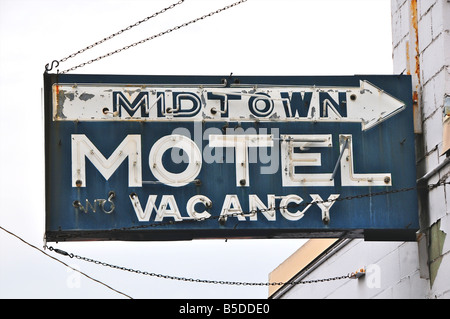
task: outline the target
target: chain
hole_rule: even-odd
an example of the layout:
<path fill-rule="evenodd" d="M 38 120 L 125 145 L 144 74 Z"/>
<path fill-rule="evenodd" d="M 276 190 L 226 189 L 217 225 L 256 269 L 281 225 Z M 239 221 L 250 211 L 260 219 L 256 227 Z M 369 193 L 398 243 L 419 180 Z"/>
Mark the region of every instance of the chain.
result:
<path fill-rule="evenodd" d="M 183 3 L 186 0 L 181 0 L 165 8 L 155 13 L 150 16 L 148 16 L 141 20 L 104 38 L 86 47 L 59 60 L 55 60 L 45 66 L 46 72 L 51 71 L 54 67 L 58 67 L 60 63 L 64 62 L 88 50 L 93 48 L 98 45 L 103 43 L 139 25 L 173 8 L 178 5 Z"/>
<path fill-rule="evenodd" d="M 276 282 L 254 282 L 232 281 L 213 280 L 205 279 L 196 279 L 184 277 L 166 275 L 160 274 L 128 268 L 121 266 L 114 265 L 89 258 L 69 253 L 63 250 L 54 248 L 50 246 L 44 245 L 44 248 L 57 253 L 61 255 L 112 268 L 153 277 L 189 282 L 227 285 L 250 286 L 262 286 L 287 285 L 291 285 L 306 284 L 339 280 L 349 278 L 354 278 L 354 272 L 346 275 L 321 279 L 302 281 Z M 120 294 L 132 299 L 129 295 L 117 290 L 77 269 L 46 253 L 46 252 L 31 244 L 19 236 L 1 226 L 0 229 L 1 230 L 18 239 L 25 244 L 40 252 L 46 256 L 56 261 L 96 282 L 101 284 L 110 289 Z"/>
<path fill-rule="evenodd" d="M 237 217 L 241 216 L 246 217 L 252 217 L 259 213 L 270 212 L 295 208 L 304 207 L 308 205 L 330 203 L 340 201 L 359 199 L 398 193 L 421 189 L 426 189 L 431 190 L 439 186 L 449 185 L 450 183 L 443 180 L 441 180 L 434 184 L 424 185 L 419 185 L 411 187 L 375 192 L 343 197 L 331 198 L 324 200 L 319 200 L 308 202 L 294 203 L 292 202 L 288 204 L 289 205 L 264 208 L 260 208 L 249 211 L 239 211 L 226 214 L 214 215 L 210 215 L 207 217 L 195 218 L 188 218 L 180 220 L 171 220 L 164 222 L 151 223 L 147 224 L 128 227 L 116 228 L 109 229 L 109 231 L 123 231 L 144 229 L 158 227 L 165 227 L 175 225 L 190 223 L 197 223 L 210 220 L 216 220 L 223 225 L 226 221 L 228 217 Z"/>
<path fill-rule="evenodd" d="M 253 211 L 236 212 L 225 214 L 206 217 L 188 219 L 184 219 L 180 221 L 171 220 L 166 222 L 154 223 L 129 227 L 125 227 L 116 229 L 111 229 L 111 231 L 120 231 L 142 229 L 147 228 L 169 226 L 177 224 L 199 222 L 210 220 L 219 220 L 219 222 L 224 222 L 229 217 L 239 217 L 237 216 L 252 217 L 259 213 L 268 212 L 276 210 L 283 210 L 291 208 L 296 208 L 314 204 L 321 204 L 342 201 L 366 198 L 391 194 L 393 194 L 410 191 L 417 189 L 425 188 L 431 190 L 439 186 L 450 184 L 450 182 L 446 182 L 442 180 L 434 184 L 419 186 L 421 185 L 397 189 L 355 195 L 343 197 L 331 198 L 324 200 L 320 200 L 308 202 L 296 203 L 290 203 L 284 206 L 268 207 L 268 208 L 252 210 Z"/>
<path fill-rule="evenodd" d="M 189 21 L 182 24 L 153 35 L 149 37 L 125 46 L 98 57 L 82 63 L 59 73 L 63 74 L 75 70 L 84 66 L 103 59 L 128 49 L 144 43 L 172 32 L 188 26 L 199 21 L 207 18 L 245 2 L 249 0 L 241 0 L 209 13 Z M 47 64 L 45 68 L 47 72 L 58 66 L 60 62 L 64 62 L 69 59 L 106 41 L 160 14 L 163 13 L 184 2 L 186 0 L 181 0 L 168 7 L 142 20 L 103 39 L 60 60 L 56 60 L 52 61 L 51 65 Z"/>
<path fill-rule="evenodd" d="M 45 67 L 47 72 L 51 70 L 54 67 L 58 67 L 60 63 L 64 62 L 88 50 L 93 48 L 98 45 L 103 43 L 123 33 L 124 32 L 129 30 L 167 11 L 174 8 L 176 6 L 183 3 L 186 0 L 181 0 L 165 8 L 131 25 L 127 26 L 127 27 L 116 32 L 86 47 L 59 60 L 52 61 L 51 65 L 47 64 Z"/>
<path fill-rule="evenodd" d="M 132 273 L 153 277 L 178 281 L 197 283 L 243 286 L 274 286 L 291 285 L 308 284 L 332 281 L 346 279 L 352 277 L 352 274 L 350 274 L 334 277 L 319 279 L 300 281 L 276 282 L 255 282 L 233 281 L 202 279 L 197 279 L 185 277 L 168 275 L 138 270 L 136 269 L 119 266 L 81 256 L 70 253 L 63 250 L 54 248 L 46 245 L 45 248 L 62 255 L 103 266 Z"/>

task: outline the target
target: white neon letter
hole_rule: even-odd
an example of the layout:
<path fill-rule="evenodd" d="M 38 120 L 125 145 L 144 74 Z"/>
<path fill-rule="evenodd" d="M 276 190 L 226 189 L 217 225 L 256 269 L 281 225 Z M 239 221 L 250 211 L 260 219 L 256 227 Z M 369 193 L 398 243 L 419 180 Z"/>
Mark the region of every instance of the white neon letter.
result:
<path fill-rule="evenodd" d="M 275 195 L 273 194 L 268 194 L 267 197 L 267 202 L 268 200 L 267 206 L 265 205 L 257 195 L 253 194 L 249 195 L 249 204 L 250 212 L 255 212 L 259 209 L 264 216 L 270 221 L 275 221 L 276 219 L 275 208 Z M 257 221 L 257 213 L 250 217 L 251 222 L 252 221 Z"/>
<path fill-rule="evenodd" d="M 322 214 L 322 221 L 327 224 L 330 220 L 330 213 L 329 211 L 335 202 L 335 200 L 341 195 L 339 194 L 332 194 L 328 197 L 327 201 L 324 201 L 319 194 L 310 194 L 311 198 L 314 199 L 312 203 L 316 203 L 317 205 L 320 209 Z"/>
<path fill-rule="evenodd" d="M 124 160 L 128 156 L 128 168 L 129 174 L 128 183 L 129 187 L 142 187 L 141 143 L 141 135 L 129 135 L 125 138 L 108 159 L 106 159 L 91 141 L 83 134 L 72 134 L 72 187 L 86 187 L 86 171 L 85 158 L 87 157 L 91 162 L 103 176 L 107 181 Z"/>
<path fill-rule="evenodd" d="M 295 153 L 293 148 L 300 148 L 301 151 L 314 147 L 332 147 L 332 141 L 331 134 L 324 134 L 322 135 L 281 135 L 282 142 L 281 143 L 282 178 L 282 186 L 334 186 L 334 182 L 331 178 L 332 174 L 330 173 L 317 174 L 305 173 L 295 173 L 295 167 L 300 166 L 321 166 L 321 153 Z"/>
<path fill-rule="evenodd" d="M 235 213 L 239 214 L 235 217 L 237 217 L 239 221 L 244 221 L 246 220 L 244 216 L 240 215 L 243 211 L 238 198 L 237 195 L 226 195 L 222 208 L 220 216 L 224 216 L 223 219 L 227 221 L 227 215 Z"/>
<path fill-rule="evenodd" d="M 182 219 L 181 215 L 178 208 L 176 201 L 173 195 L 163 195 L 158 209 L 156 209 L 156 203 L 157 195 L 149 195 L 147 203 L 144 212 L 143 210 L 138 197 L 136 194 L 130 194 L 129 197 L 132 204 L 137 217 L 140 222 L 148 222 L 150 219 L 154 209 L 156 213 L 155 221 L 162 221 L 163 218 L 168 217 L 172 217 L 176 221 L 181 221 Z"/>
<path fill-rule="evenodd" d="M 280 211 L 281 213 L 287 220 L 296 221 L 302 218 L 307 210 L 309 209 L 312 204 L 310 202 L 306 207 L 303 211 L 298 210 L 294 213 L 291 213 L 288 209 L 289 203 L 295 203 L 298 207 L 303 200 L 300 196 L 291 194 L 283 197 L 280 203 Z"/>
<path fill-rule="evenodd" d="M 150 169 L 155 177 L 161 182 L 167 185 L 175 187 L 181 187 L 195 180 L 201 169 L 202 161 L 201 153 L 197 145 L 192 140 L 185 136 L 173 134 L 175 135 L 165 136 L 159 139 L 153 146 L 149 155 L 149 163 Z M 162 162 L 163 154 L 169 149 L 175 147 L 182 149 L 187 155 L 189 159 L 188 165 L 184 171 L 180 173 L 172 173 L 166 170 Z"/>
<path fill-rule="evenodd" d="M 341 153 L 343 148 L 346 144 L 340 163 L 341 176 L 342 186 L 392 186 L 392 181 L 390 173 L 379 173 L 359 174 L 355 174 L 354 171 L 352 139 L 352 134 L 343 135 L 345 134 L 339 135 L 340 147 Z"/>
<path fill-rule="evenodd" d="M 206 208 L 211 207 L 212 203 L 212 201 L 207 197 L 203 195 L 196 195 L 192 197 L 191 197 L 187 203 L 186 208 L 187 211 L 189 215 L 195 219 L 205 218 L 209 218 L 211 216 L 206 210 L 201 213 L 198 213 L 195 209 L 195 205 L 199 203 L 203 204 Z"/>
<path fill-rule="evenodd" d="M 236 184 L 237 187 L 250 186 L 249 175 L 249 168 L 248 164 L 249 162 L 248 147 L 264 147 L 273 146 L 273 142 L 272 135 L 252 135 L 254 134 L 246 135 L 217 135 L 211 134 L 209 137 L 209 147 L 234 147 L 235 149 Z"/>

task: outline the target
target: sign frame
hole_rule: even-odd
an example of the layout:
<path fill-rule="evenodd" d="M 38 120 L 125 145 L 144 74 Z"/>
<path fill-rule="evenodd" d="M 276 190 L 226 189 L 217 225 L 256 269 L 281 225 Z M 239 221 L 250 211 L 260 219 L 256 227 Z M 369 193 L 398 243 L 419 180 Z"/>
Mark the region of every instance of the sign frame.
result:
<path fill-rule="evenodd" d="M 45 182 L 46 182 L 46 241 L 81 241 L 82 240 L 191 240 L 209 238 L 364 238 L 365 240 L 415 240 L 419 228 L 417 193 L 415 189 L 402 192 L 394 190 L 416 187 L 411 78 L 407 75 L 355 75 L 355 76 L 152 76 L 152 75 L 44 74 L 45 157 Z M 154 206 L 156 216 L 164 194 L 168 195 L 166 204 L 173 206 L 168 193 L 172 188 L 174 197 L 183 196 L 183 207 L 189 199 L 204 194 L 204 190 L 214 185 L 206 176 L 193 180 L 192 176 L 199 172 L 193 166 L 187 179 L 192 183 L 180 185 L 161 186 L 167 193 L 155 191 L 157 173 L 150 173 L 149 166 L 157 162 L 146 161 L 152 154 L 144 136 L 153 131 L 171 132 L 163 129 L 165 124 L 173 130 L 180 126 L 195 134 L 195 123 L 202 125 L 203 135 L 207 126 L 224 129 L 225 125 L 244 128 L 244 131 L 250 127 L 285 130 L 275 137 L 281 142 L 280 148 L 287 145 L 286 136 L 309 135 L 331 136 L 333 147 L 315 155 L 321 157 L 328 174 L 333 171 L 333 178 L 345 185 L 344 174 L 339 174 L 340 170 L 358 170 L 359 162 L 381 172 L 387 171 L 374 186 L 330 186 L 328 183 L 318 187 L 313 185 L 281 185 L 280 196 L 284 196 L 284 204 L 322 202 L 318 220 L 302 227 L 303 216 L 285 210 L 283 216 L 292 216 L 291 224 L 285 222 L 270 222 L 268 216 L 250 222 L 252 216 L 220 218 L 217 209 L 225 206 L 225 196 L 232 188 L 237 197 L 228 197 L 228 208 L 237 206 L 235 199 L 247 204 L 251 200 L 242 198 L 251 195 L 255 183 L 270 184 L 271 177 L 261 177 L 254 173 L 254 165 L 246 165 L 248 179 L 238 177 L 238 169 L 224 170 L 228 174 L 236 172 L 228 186 L 222 188 L 216 181 L 215 185 L 224 200 L 212 200 L 214 211 L 209 215 L 214 218 L 203 218 L 210 214 L 199 214 L 200 221 L 192 218 L 178 222 L 168 214 L 159 221 L 115 220 L 103 228 L 102 217 L 111 217 L 118 214 L 121 207 L 140 204 L 142 214 L 150 199 L 134 190 L 142 190 L 131 182 L 132 156 L 117 164 L 123 172 L 116 173 L 116 168 L 109 172 L 100 172 L 87 153 L 82 153 L 88 175 L 96 171 L 95 176 L 86 176 L 84 180 L 73 176 L 76 169 L 68 163 L 74 155 L 74 145 L 88 145 L 92 152 L 110 158 L 121 142 L 125 143 L 138 135 L 142 136 L 140 162 L 135 160 L 139 169 L 152 175 L 153 182 L 146 182 L 155 196 Z M 166 91 L 175 92 L 175 88 L 212 88 L 226 92 L 231 97 L 231 89 L 246 93 L 248 103 L 258 88 L 299 88 L 302 92 L 313 92 L 310 95 L 314 99 L 314 90 L 325 92 L 330 88 L 337 88 L 336 91 L 346 92 L 345 102 L 337 102 L 336 108 L 348 102 L 348 110 L 353 99 L 349 88 L 357 93 L 377 92 L 400 102 L 391 113 L 383 111 L 386 115 L 379 120 L 341 121 L 320 118 L 272 119 L 267 113 L 251 122 L 236 118 L 230 122 L 220 117 L 210 121 L 206 119 L 190 121 L 167 116 L 163 120 L 153 121 L 153 119 L 107 119 L 117 111 L 106 105 L 101 107 L 104 112 L 98 118 L 70 118 L 57 106 L 61 95 L 67 99 L 69 87 L 73 87 L 75 94 L 82 92 L 80 87 L 99 86 L 145 87 L 146 92 L 151 92 L 151 88 L 171 88 Z M 352 148 L 363 148 L 365 154 L 355 150 L 353 169 L 346 166 L 344 159 L 351 157 Z M 106 135 L 112 139 L 111 146 L 101 149 L 103 141 L 97 136 Z M 256 191 L 258 199 L 267 206 L 270 200 L 262 196 L 262 190 Z M 227 138 L 216 138 L 215 144 L 227 147 Z M 291 107 L 292 95 L 277 104 Z M 126 198 L 121 189 L 111 185 L 126 184 Z M 301 200 L 287 195 L 301 190 Z M 88 195 L 89 184 L 97 180 L 94 191 Z M 347 214 L 352 216 L 337 224 L 336 220 Z M 262 112 L 267 109 L 262 101 L 257 109 Z M 124 131 L 120 137 L 111 137 L 115 131 Z M 368 211 L 361 217 L 354 210 Z M 167 148 L 175 146 L 163 143 L 158 147 Z M 252 214 L 249 206 L 240 210 Z M 55 92 L 55 85 L 66 93 Z M 279 168 L 283 168 L 283 159 L 279 158 Z M 373 165 L 369 162 L 378 160 L 383 163 Z M 115 97 L 120 105 L 120 94 L 118 92 Z M 328 189 L 325 196 L 318 190 Z M 92 221 L 81 221 L 92 215 Z M 280 185 L 280 177 L 272 180 Z M 306 100 L 306 93 L 297 96 Z M 326 154 L 333 158 L 325 162 Z M 377 205 L 389 211 L 381 212 Z M 128 110 L 138 109 L 130 104 Z M 70 104 L 64 104 L 68 113 Z M 280 188 L 271 188 L 271 194 Z M 183 189 L 192 189 L 185 195 Z M 196 197 L 197 203 L 205 198 Z M 322 170 L 311 168 L 314 173 Z M 190 162 L 202 160 L 190 158 Z M 277 199 L 276 207 L 282 206 Z M 325 110 L 326 101 L 321 100 Z M 384 191 L 384 195 L 373 195 Z M 93 152 L 93 146 L 100 148 Z M 224 100 L 216 97 L 224 105 Z M 209 141 L 213 145 L 212 134 Z"/>

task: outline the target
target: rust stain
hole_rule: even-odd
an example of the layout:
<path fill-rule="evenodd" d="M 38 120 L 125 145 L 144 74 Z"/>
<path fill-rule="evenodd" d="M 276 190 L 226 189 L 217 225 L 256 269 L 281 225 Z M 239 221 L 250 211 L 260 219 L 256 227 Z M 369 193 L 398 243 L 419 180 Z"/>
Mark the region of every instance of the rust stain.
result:
<path fill-rule="evenodd" d="M 417 4 L 417 0 L 411 0 L 411 23 L 413 30 L 414 28 L 415 50 L 415 59 L 416 63 L 415 72 L 417 76 L 417 78 L 420 84 L 420 69 L 419 50 L 419 46 L 418 41 L 419 43 L 418 32 L 418 27 Z"/>
<path fill-rule="evenodd" d="M 409 49 L 410 51 L 409 45 L 409 41 L 406 41 L 406 57 L 407 61 L 406 66 L 408 76 L 409 75 L 411 75 L 410 64 L 410 58 Z"/>
<path fill-rule="evenodd" d="M 419 92 L 415 91 L 413 93 L 413 102 L 416 103 L 417 103 L 418 99 L 418 93 Z"/>
<path fill-rule="evenodd" d="M 56 110 L 60 109 L 59 108 L 59 97 L 60 89 L 59 85 L 55 85 L 55 94 L 54 103 L 56 103 Z M 54 117 L 57 118 L 58 116 L 58 114 L 54 114 Z"/>
<path fill-rule="evenodd" d="M 410 5 L 410 42 L 407 42 L 407 56 L 408 74 L 413 75 L 413 107 L 414 125 L 414 129 L 415 133 L 422 133 L 421 118 L 421 112 L 419 102 L 419 94 L 421 85 L 420 70 L 420 53 L 419 48 L 418 25 L 418 11 L 417 0 L 411 0 Z M 412 60 L 412 55 L 414 55 L 414 60 Z M 415 70 L 411 70 L 412 67 Z"/>

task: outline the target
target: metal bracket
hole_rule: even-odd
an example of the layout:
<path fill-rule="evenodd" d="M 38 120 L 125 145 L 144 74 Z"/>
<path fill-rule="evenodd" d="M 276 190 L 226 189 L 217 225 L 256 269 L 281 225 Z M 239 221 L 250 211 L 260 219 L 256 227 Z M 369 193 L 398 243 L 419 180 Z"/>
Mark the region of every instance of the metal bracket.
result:
<path fill-rule="evenodd" d="M 362 268 L 358 270 L 357 271 L 350 274 L 349 277 L 351 279 L 358 279 L 364 276 L 365 276 L 366 272 L 365 268 Z"/>

